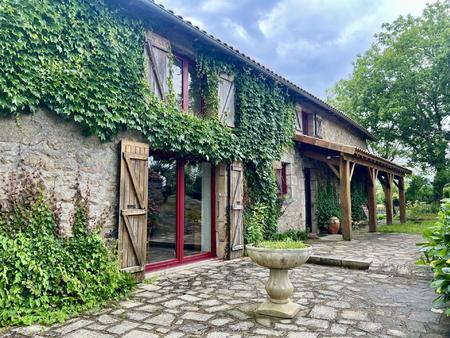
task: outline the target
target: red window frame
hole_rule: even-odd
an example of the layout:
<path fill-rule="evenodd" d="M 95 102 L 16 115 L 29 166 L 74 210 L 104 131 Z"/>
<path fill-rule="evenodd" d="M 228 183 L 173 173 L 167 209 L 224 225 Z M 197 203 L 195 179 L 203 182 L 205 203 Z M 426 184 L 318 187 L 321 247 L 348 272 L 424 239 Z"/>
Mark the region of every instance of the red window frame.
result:
<path fill-rule="evenodd" d="M 188 113 L 189 111 L 189 71 L 190 67 L 195 67 L 195 63 L 189 59 L 177 53 L 174 53 L 174 57 L 180 61 L 182 70 L 182 84 L 181 103 L 181 107 L 182 111 Z M 200 99 L 200 109 L 199 114 L 203 114 L 205 107 L 205 101 L 202 96 Z"/>
<path fill-rule="evenodd" d="M 276 170 L 276 174 L 277 176 L 280 175 L 281 177 L 281 190 L 278 191 L 278 195 L 282 195 L 283 196 L 287 194 L 288 193 L 287 184 L 287 164 L 289 163 L 282 162 L 281 167 L 281 168 Z"/>
<path fill-rule="evenodd" d="M 216 212 L 215 208 L 216 202 L 215 171 L 215 166 L 211 163 L 211 251 L 196 254 L 184 257 L 184 206 L 185 202 L 184 198 L 185 188 L 185 178 L 184 174 L 185 166 L 187 162 L 186 158 L 178 158 L 176 161 L 177 179 L 176 206 L 176 258 L 171 259 L 159 262 L 149 263 L 145 265 L 145 270 L 146 272 L 164 269 L 170 267 L 177 266 L 202 260 L 216 257 L 216 233 L 215 231 L 216 225 L 215 221 L 216 217 Z M 150 155 L 156 154 L 161 156 L 161 152 L 155 152 Z"/>

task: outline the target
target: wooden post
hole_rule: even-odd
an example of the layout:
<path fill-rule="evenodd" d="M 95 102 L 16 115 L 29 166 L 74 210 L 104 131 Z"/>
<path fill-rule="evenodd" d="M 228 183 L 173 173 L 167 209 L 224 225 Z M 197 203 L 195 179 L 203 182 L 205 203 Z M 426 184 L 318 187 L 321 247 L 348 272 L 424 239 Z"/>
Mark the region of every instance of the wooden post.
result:
<path fill-rule="evenodd" d="M 340 168 L 339 172 L 340 176 L 340 195 L 342 214 L 342 234 L 344 240 L 350 241 L 352 236 L 352 221 L 351 212 L 350 179 L 350 162 L 344 159 L 341 154 L 340 163 Z"/>
<path fill-rule="evenodd" d="M 393 203 L 392 192 L 393 178 L 393 174 L 389 173 L 386 173 L 386 179 L 384 188 L 385 198 L 386 218 L 386 223 L 388 224 L 392 224 L 393 220 Z"/>
<path fill-rule="evenodd" d="M 369 223 L 369 232 L 377 232 L 377 225 L 376 202 L 376 185 L 378 170 L 374 168 L 368 167 L 367 166 L 368 172 L 367 188 L 368 192 L 368 211 L 369 215 L 368 219 Z"/>
<path fill-rule="evenodd" d="M 398 179 L 399 200 L 400 218 L 400 223 L 405 223 L 406 221 L 406 201 L 405 196 L 404 181 L 404 177 L 400 176 Z"/>

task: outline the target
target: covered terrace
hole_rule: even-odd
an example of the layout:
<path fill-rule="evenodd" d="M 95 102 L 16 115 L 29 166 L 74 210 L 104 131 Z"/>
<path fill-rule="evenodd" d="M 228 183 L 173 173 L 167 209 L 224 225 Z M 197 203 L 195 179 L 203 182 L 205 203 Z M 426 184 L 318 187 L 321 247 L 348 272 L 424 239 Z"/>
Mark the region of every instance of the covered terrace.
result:
<path fill-rule="evenodd" d="M 359 166 L 365 169 L 367 178 L 368 206 L 368 220 L 370 232 L 376 232 L 377 225 L 376 204 L 376 184 L 377 180 L 381 183 L 385 194 L 386 216 L 386 220 L 387 224 L 392 224 L 393 218 L 393 200 L 392 189 L 394 184 L 398 187 L 399 195 L 399 203 L 400 223 L 406 222 L 406 206 L 405 195 L 404 176 L 412 171 L 396 164 L 381 157 L 372 154 L 366 150 L 357 147 L 345 145 L 297 133 L 293 139 L 299 144 L 300 155 L 315 160 L 323 162 L 329 167 L 339 180 L 340 197 L 342 212 L 342 234 L 344 240 L 352 240 L 351 190 L 350 186 L 355 167 Z"/>

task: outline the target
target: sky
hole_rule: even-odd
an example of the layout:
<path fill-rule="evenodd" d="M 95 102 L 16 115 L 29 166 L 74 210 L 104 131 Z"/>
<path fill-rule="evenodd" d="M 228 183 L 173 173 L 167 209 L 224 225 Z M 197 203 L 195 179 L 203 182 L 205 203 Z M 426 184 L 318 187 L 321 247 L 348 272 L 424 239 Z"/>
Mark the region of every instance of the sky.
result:
<path fill-rule="evenodd" d="M 401 15 L 420 16 L 428 0 L 155 0 L 159 3 L 203 29 L 226 42 L 312 93 L 322 98 L 326 97 L 326 89 L 332 87 L 338 80 L 348 77 L 352 70 L 352 63 L 358 55 L 368 49 L 374 40 L 374 34 L 380 31 L 382 23 L 391 22 Z"/>

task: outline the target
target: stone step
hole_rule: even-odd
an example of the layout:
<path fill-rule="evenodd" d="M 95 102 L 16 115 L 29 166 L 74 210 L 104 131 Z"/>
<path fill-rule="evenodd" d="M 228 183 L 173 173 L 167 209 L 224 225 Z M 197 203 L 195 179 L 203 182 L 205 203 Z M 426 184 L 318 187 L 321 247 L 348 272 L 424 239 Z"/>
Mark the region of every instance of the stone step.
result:
<path fill-rule="evenodd" d="M 353 259 L 336 257 L 328 256 L 315 255 L 311 255 L 307 262 L 307 263 L 312 264 L 342 267 L 346 268 L 362 270 L 368 270 L 373 260 L 367 259 Z"/>

